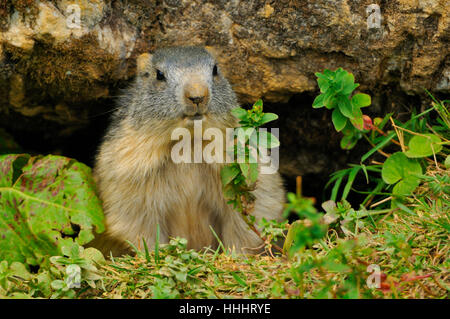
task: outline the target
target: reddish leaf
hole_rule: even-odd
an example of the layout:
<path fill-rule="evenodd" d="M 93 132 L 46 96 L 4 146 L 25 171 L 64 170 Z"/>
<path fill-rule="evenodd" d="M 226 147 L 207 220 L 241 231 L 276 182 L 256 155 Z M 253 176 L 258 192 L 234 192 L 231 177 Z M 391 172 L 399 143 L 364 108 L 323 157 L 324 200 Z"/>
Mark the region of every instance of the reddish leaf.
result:
<path fill-rule="evenodd" d="M 365 115 L 363 115 L 363 129 L 366 130 L 372 130 L 373 128 L 373 124 L 372 120 L 369 116 Z"/>

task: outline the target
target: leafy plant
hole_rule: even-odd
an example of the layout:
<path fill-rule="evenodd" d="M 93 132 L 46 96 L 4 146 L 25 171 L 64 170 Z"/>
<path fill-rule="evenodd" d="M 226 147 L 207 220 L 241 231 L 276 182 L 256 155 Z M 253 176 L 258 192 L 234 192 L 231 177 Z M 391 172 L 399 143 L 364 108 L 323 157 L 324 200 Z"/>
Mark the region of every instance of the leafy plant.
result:
<path fill-rule="evenodd" d="M 262 100 L 258 100 L 249 111 L 238 107 L 230 111 L 239 121 L 240 126 L 235 131 L 235 142 L 231 150 L 228 150 L 230 155 L 237 159 L 237 163 L 228 164 L 222 168 L 221 173 L 224 195 L 229 204 L 233 205 L 238 211 L 248 215 L 249 206 L 254 199 L 250 191 L 254 190 L 258 175 L 258 163 L 257 156 L 261 154 L 264 150 L 278 147 L 280 143 L 277 138 L 270 133 L 263 131 L 257 130 L 257 128 L 278 118 L 277 114 L 271 113 L 263 113 L 263 107 Z"/>
<path fill-rule="evenodd" d="M 266 154 L 266 150 L 280 146 L 279 140 L 272 134 L 262 130 L 258 130 L 259 127 L 277 119 L 277 115 L 273 113 L 264 113 L 262 100 L 258 100 L 249 111 L 238 107 L 231 111 L 233 115 L 239 120 L 240 127 L 235 129 L 235 142 L 230 150 L 228 150 L 230 155 L 237 159 L 237 163 L 226 164 L 221 171 L 221 179 L 223 187 L 223 193 L 226 200 L 231 205 L 238 211 L 249 226 L 258 236 L 262 237 L 260 233 L 256 228 L 254 224 L 254 218 L 249 215 L 253 208 L 254 196 L 251 192 L 255 189 L 257 179 L 259 173 L 258 156 Z"/>
<path fill-rule="evenodd" d="M 38 273 L 30 272 L 25 264 L 18 262 L 9 263 L 5 260 L 0 262 L 0 297 L 8 296 L 14 298 L 74 298 L 88 287 L 93 289 L 100 288 L 104 290 L 103 278 L 100 274 L 100 267 L 106 262 L 101 252 L 93 248 L 89 248 L 85 249 L 74 242 L 72 245 L 63 247 L 63 256 L 56 256 L 50 257 L 51 263 L 41 264 Z"/>
<path fill-rule="evenodd" d="M 50 258 L 50 262 L 57 268 L 52 272 L 59 272 L 59 276 L 64 278 L 51 281 L 51 287 L 54 289 L 53 298 L 64 296 L 69 297 L 74 297 L 76 292 L 75 292 L 74 288 L 81 288 L 85 283 L 92 288 L 102 287 L 103 283 L 102 278 L 99 274 L 99 270 L 97 266 L 105 263 L 106 262 L 101 252 L 94 248 L 90 247 L 86 249 L 73 242 L 71 246 L 62 246 L 62 253 L 65 256 L 54 256 Z"/>
<path fill-rule="evenodd" d="M 342 149 L 349 149 L 353 148 L 358 140 L 362 137 L 361 132 L 364 128 L 364 119 L 361 108 L 371 105 L 371 99 L 369 95 L 362 93 L 358 93 L 352 96 L 353 91 L 360 85 L 354 82 L 354 76 L 341 68 L 334 71 L 325 69 L 323 73 L 316 72 L 316 75 L 321 94 L 316 97 L 313 103 L 313 108 L 320 108 L 325 106 L 328 109 L 333 110 L 332 115 L 332 121 L 336 130 L 343 132 L 344 136 L 341 142 Z"/>
<path fill-rule="evenodd" d="M 87 166 L 72 159 L 59 156 L 31 157 L 23 153 L 22 155 L 8 155 L 0 156 L 0 209 L 0 259 L 12 262 L 17 261 L 35 265 L 41 264 L 46 257 L 60 254 L 63 247 L 75 242 L 81 245 L 86 244 L 94 238 L 94 227 L 98 233 L 104 231 L 103 216 L 101 204 L 95 193 L 95 187 L 91 174 L 91 170 Z"/>
<path fill-rule="evenodd" d="M 409 159 L 403 152 L 397 152 L 386 159 L 385 163 L 383 165 L 381 174 L 384 181 L 388 184 L 395 184 L 391 194 L 402 196 L 411 194 L 419 184 L 421 179 L 422 169 L 420 164 L 414 160 Z"/>
<path fill-rule="evenodd" d="M 303 197 L 301 193 L 302 186 L 301 185 L 302 181 L 301 177 L 297 177 L 297 189 L 296 193 L 288 193 L 287 197 L 288 201 L 284 211 L 284 216 L 287 217 L 289 213 L 294 212 L 297 214 L 300 219 L 292 223 L 289 227 L 285 242 L 282 250 L 287 254 L 291 255 L 302 250 L 307 247 L 310 247 L 325 236 L 327 231 L 327 226 L 323 221 L 323 215 L 314 207 L 315 199 L 311 198 Z"/>
<path fill-rule="evenodd" d="M 449 128 L 448 111 L 444 102 L 439 102 L 429 93 L 433 100 L 433 107 L 417 115 L 413 112 L 410 120 L 405 123 L 400 123 L 392 118 L 392 113 L 387 115 L 383 118 L 372 119 L 366 115 L 362 115 L 360 108 L 370 105 L 370 96 L 361 93 L 350 96 L 358 84 L 354 84 L 354 76 L 340 68 L 335 71 L 326 70 L 322 73 L 316 73 L 318 83 L 321 93 L 313 103 L 313 108 L 326 107 L 333 110 L 332 119 L 335 129 L 345 133 L 340 145 L 344 149 L 351 149 L 360 138 L 364 137 L 372 147 L 367 153 L 362 156 L 359 164 L 350 164 L 351 168 L 345 169 L 334 173 L 326 186 L 333 184 L 331 200 L 336 202 L 342 183 L 346 180 L 340 200 L 346 200 L 358 173 L 363 172 L 367 181 L 377 185 L 371 191 L 367 192 L 367 196 L 363 203 L 367 207 L 377 195 L 390 195 L 389 199 L 393 199 L 393 207 L 400 203 L 404 197 L 411 194 L 419 185 L 422 178 L 422 167 L 426 167 L 424 159 L 432 155 L 434 160 L 439 153 L 446 153 L 444 145 L 449 144 L 447 139 Z M 378 162 L 373 165 L 364 164 L 366 160 L 376 153 L 383 155 L 387 158 L 385 162 Z M 435 109 L 439 115 L 436 125 L 432 126 L 427 123 L 427 114 Z M 401 151 L 391 154 L 386 153 L 383 149 L 392 144 L 399 146 Z M 387 132 L 383 131 L 390 121 L 394 130 Z"/>

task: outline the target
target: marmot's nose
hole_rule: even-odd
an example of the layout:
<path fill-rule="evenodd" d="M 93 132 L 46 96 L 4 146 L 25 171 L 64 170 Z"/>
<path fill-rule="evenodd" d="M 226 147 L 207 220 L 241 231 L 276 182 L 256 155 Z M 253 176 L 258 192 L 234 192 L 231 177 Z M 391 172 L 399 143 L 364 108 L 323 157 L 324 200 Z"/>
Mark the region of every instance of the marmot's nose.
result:
<path fill-rule="evenodd" d="M 186 104 L 186 113 L 189 115 L 193 115 L 197 113 L 201 113 L 202 114 L 206 112 L 207 104 L 208 104 L 209 92 L 208 86 L 204 83 L 200 81 L 191 82 L 184 86 L 184 93 Z"/>
<path fill-rule="evenodd" d="M 199 103 L 203 102 L 204 98 L 204 96 L 200 97 L 188 97 L 188 99 L 192 101 L 195 104 L 201 104 Z"/>

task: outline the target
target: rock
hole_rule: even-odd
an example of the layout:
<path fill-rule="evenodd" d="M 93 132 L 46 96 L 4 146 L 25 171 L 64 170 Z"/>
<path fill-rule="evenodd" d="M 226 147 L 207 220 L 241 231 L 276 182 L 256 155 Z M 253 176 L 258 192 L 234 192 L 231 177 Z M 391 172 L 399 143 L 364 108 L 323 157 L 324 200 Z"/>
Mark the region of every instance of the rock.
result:
<path fill-rule="evenodd" d="M 0 33 L 0 40 L 4 43 L 8 44 L 14 47 L 22 49 L 28 51 L 32 49 L 34 45 L 34 41 L 31 37 L 33 33 L 31 29 L 22 19 L 20 13 L 16 11 L 11 15 L 9 27 L 6 32 Z"/>
<path fill-rule="evenodd" d="M 57 136 L 59 132 L 72 132 L 91 124 L 90 114 L 110 109 L 118 88 L 124 86 L 136 73 L 136 57 L 161 46 L 174 45 L 206 45 L 217 56 L 220 66 L 232 84 L 242 103 L 252 103 L 261 97 L 278 113 L 291 108 L 287 114 L 295 119 L 281 119 L 280 126 L 291 135 L 311 132 L 313 125 L 299 116 L 309 116 L 311 109 L 309 103 L 318 90 L 314 73 L 325 68 L 343 68 L 353 73 L 362 90 L 373 94 L 372 111 L 377 112 L 393 110 L 396 99 L 390 93 L 395 93 L 399 103 L 410 97 L 414 101 L 424 101 L 423 87 L 437 94 L 449 94 L 449 8 L 447 0 L 411 0 L 383 1 L 379 11 L 371 0 L 260 1 L 254 0 L 245 1 L 167 0 L 155 2 L 140 0 L 133 1 L 77 0 L 34 1 L 30 0 L 7 0 L 0 5 L 0 112 L 1 124 L 11 131 L 22 132 L 14 125 L 18 121 L 26 121 L 30 130 L 34 123 L 51 123 L 48 127 L 40 125 L 34 130 L 53 128 L 52 137 Z M 328 172 L 333 165 L 327 157 L 327 149 L 316 149 L 313 156 L 284 133 L 288 154 L 282 168 L 287 175 Z M 342 154 L 342 164 L 348 156 L 338 148 L 339 135 L 334 133 L 332 127 L 317 120 L 322 132 L 333 145 L 338 159 Z M 312 147 L 310 137 L 303 147 Z"/>

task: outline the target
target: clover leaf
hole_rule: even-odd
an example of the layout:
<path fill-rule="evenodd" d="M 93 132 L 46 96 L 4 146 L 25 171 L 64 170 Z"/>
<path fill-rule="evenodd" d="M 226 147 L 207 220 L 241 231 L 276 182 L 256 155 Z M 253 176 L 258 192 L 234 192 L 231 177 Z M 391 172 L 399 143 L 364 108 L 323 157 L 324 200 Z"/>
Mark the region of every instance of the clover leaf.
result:
<path fill-rule="evenodd" d="M 382 169 L 382 180 L 388 184 L 396 184 L 393 189 L 393 194 L 402 196 L 411 194 L 420 183 L 420 176 L 422 173 L 422 169 L 420 165 L 416 160 L 410 159 L 402 152 L 398 152 L 391 155 L 384 163 Z"/>

